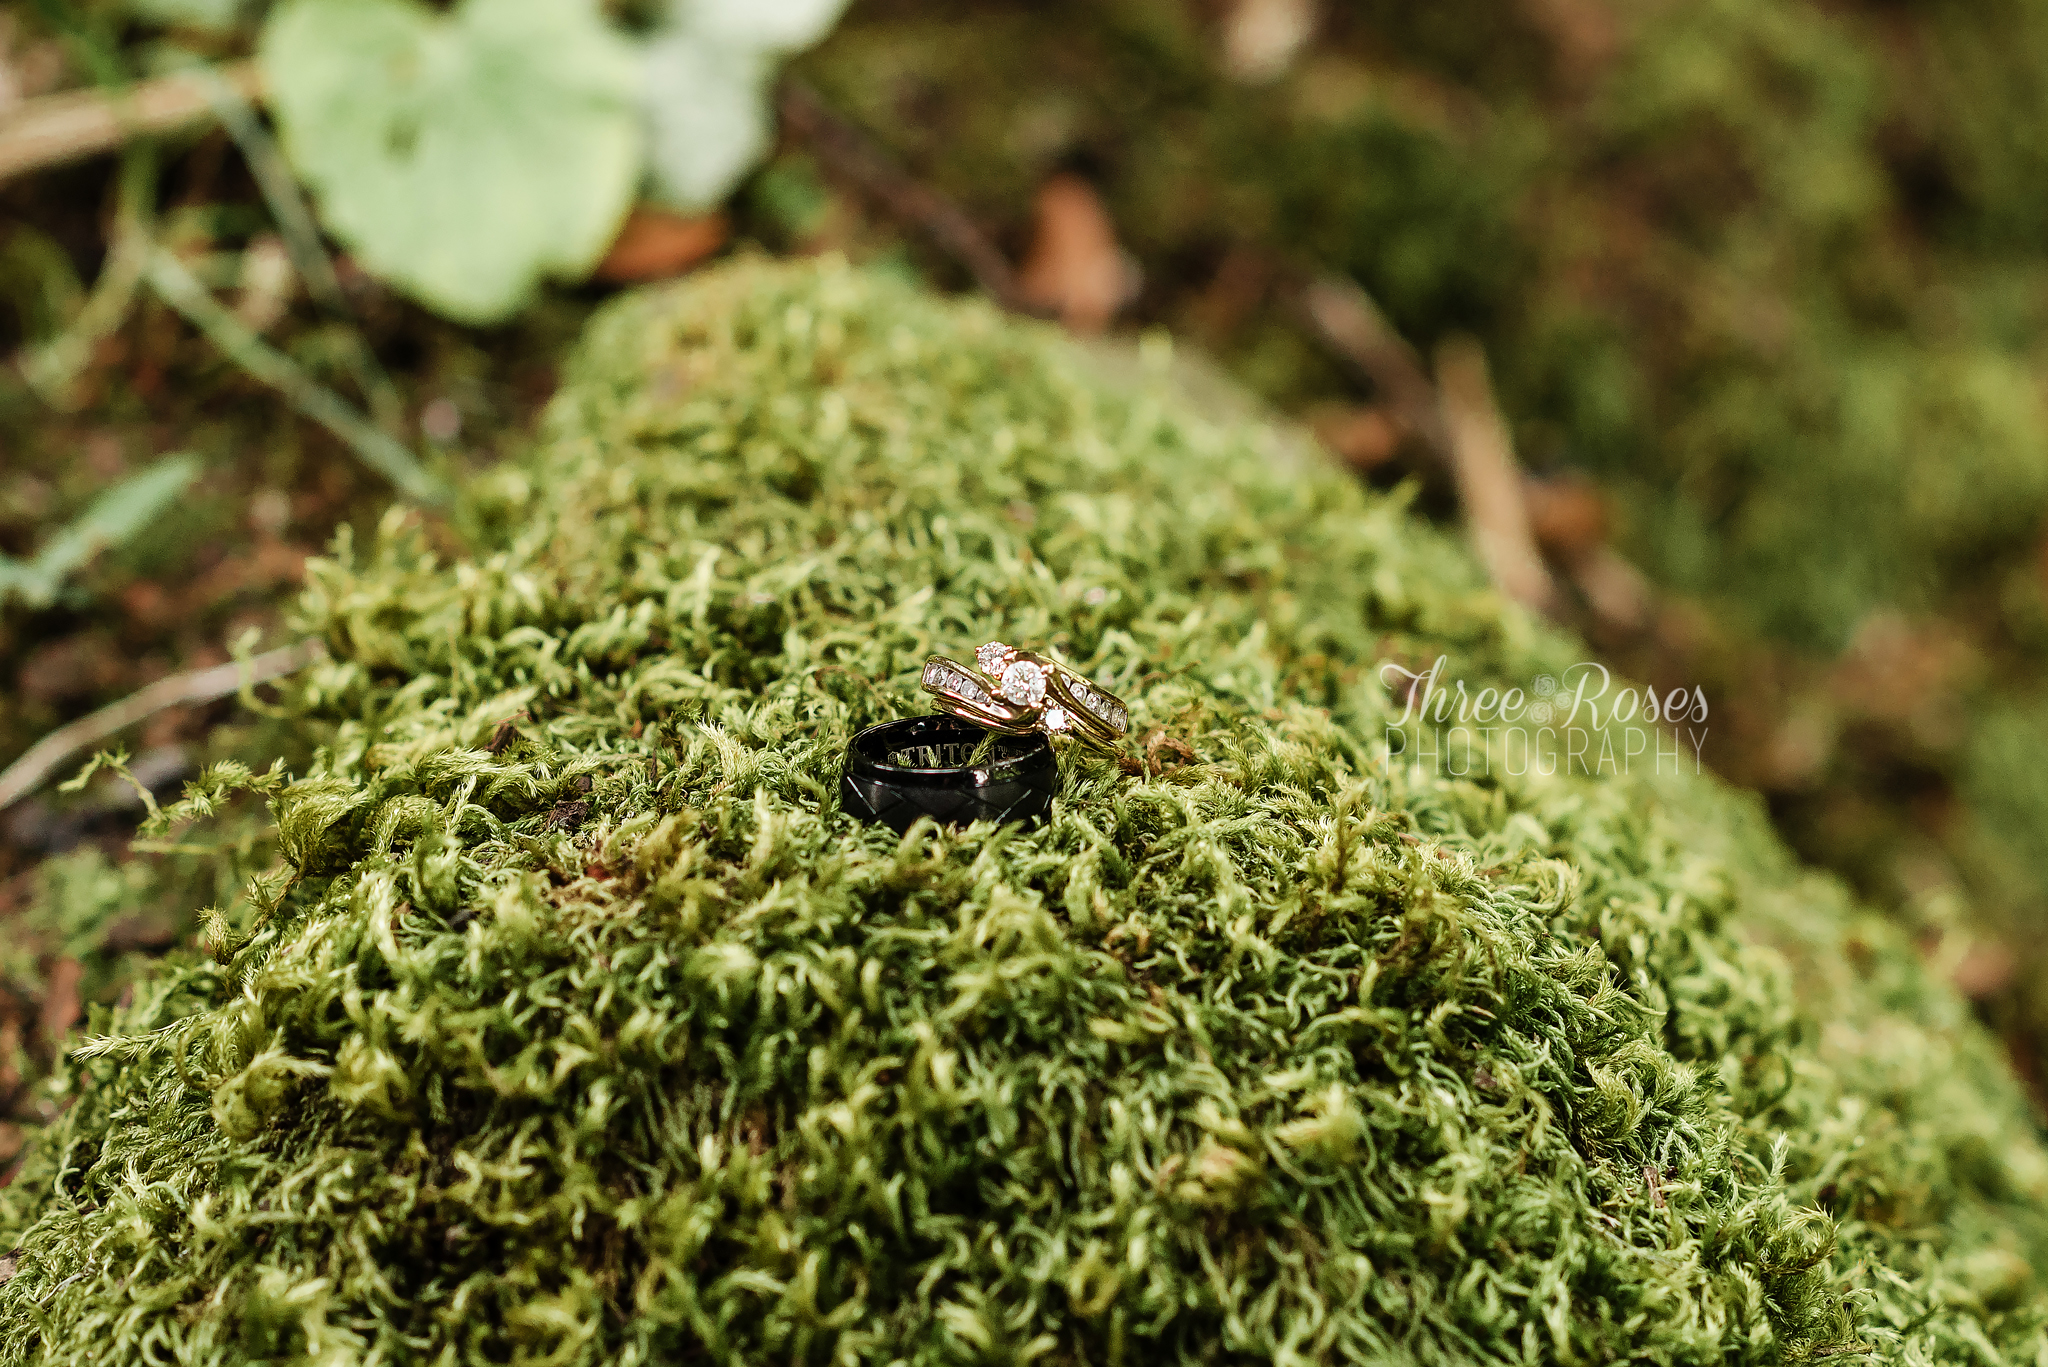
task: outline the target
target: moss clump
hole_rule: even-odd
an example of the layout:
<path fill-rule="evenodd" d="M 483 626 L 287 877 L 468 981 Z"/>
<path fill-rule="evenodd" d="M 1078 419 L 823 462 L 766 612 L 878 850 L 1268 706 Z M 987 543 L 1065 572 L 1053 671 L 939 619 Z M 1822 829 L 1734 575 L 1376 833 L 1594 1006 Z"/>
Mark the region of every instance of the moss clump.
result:
<path fill-rule="evenodd" d="M 1703 686 L 1719 713 L 1707 754 L 1722 770 L 1769 786 L 1781 832 L 1927 936 L 1976 937 L 2013 953 L 2011 980 L 1975 982 L 2032 1077 L 2048 1076 L 2048 878 L 2038 774 L 2048 773 L 2048 588 L 2039 569 L 2048 500 L 2048 400 L 2038 382 L 2048 355 L 2048 92 L 2037 54 L 2048 49 L 2048 2 L 1841 4 L 1807 0 L 1703 0 L 1674 4 L 1359 1 L 1322 7 L 1315 40 L 1285 76 L 1252 86 L 1225 73 L 1219 18 L 1230 6 L 1052 0 L 940 7 L 873 0 L 798 63 L 804 74 L 925 178 L 1022 244 L 1031 189 L 1055 167 L 1091 168 L 1123 241 L 1146 268 L 1141 314 L 1197 339 L 1241 380 L 1294 411 L 1367 397 L 1303 333 L 1292 282 L 1324 269 L 1352 275 L 1425 356 L 1449 333 L 1472 332 L 1485 345 L 1522 461 L 1540 473 L 1593 476 L 1614 505 L 1616 547 L 1661 587 L 1657 629 L 1613 642 L 1639 674 Z M 789 147 L 741 217 L 775 241 L 831 241 L 828 217 L 791 212 L 806 153 Z M 1916 672 L 1865 688 L 1847 684 L 1871 659 Z"/>
<path fill-rule="evenodd" d="M 679 1362 L 1770 1361 L 1848 1351 L 1914 1361 L 2031 1357 L 2042 1336 L 2048 1162 L 2002 1065 L 1895 934 L 1789 863 L 1748 803 L 1691 777 L 1444 779 L 1384 763 L 1378 659 L 1450 656 L 1466 679 L 1526 680 L 1572 654 L 1499 607 L 1453 547 L 1326 471 L 1285 467 L 1271 433 L 1205 427 L 1161 382 L 1114 386 L 1057 337 L 837 268 L 745 265 L 610 310 L 582 348 L 538 454 L 469 497 L 470 554 L 450 562 L 401 525 L 315 569 L 303 611 L 334 653 L 292 700 L 320 755 L 307 776 L 267 779 L 289 877 L 213 923 L 214 956 L 162 972 L 67 1065 L 64 1112 L 0 1202 L 0 1362 Z M 1075 763 L 1047 827 L 890 835 L 837 813 L 831 787 L 844 738 L 869 721 L 914 709 L 922 657 L 993 636 L 1056 645 L 1131 698 L 1154 764 Z"/>

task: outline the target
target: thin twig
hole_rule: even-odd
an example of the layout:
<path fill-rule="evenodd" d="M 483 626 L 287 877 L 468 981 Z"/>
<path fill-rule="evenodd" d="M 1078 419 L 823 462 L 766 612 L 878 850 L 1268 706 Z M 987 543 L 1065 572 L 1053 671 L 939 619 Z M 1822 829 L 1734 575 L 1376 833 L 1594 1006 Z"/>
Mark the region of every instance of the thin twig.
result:
<path fill-rule="evenodd" d="M 297 272 L 315 300 L 337 314 L 346 314 L 347 306 L 337 276 L 324 250 L 311 212 L 279 150 L 258 119 L 251 98 L 209 67 L 196 67 L 191 74 L 201 82 L 211 108 L 239 149 L 277 224 Z"/>
<path fill-rule="evenodd" d="M 194 73 L 176 73 L 141 81 L 117 91 L 95 88 L 69 91 L 25 101 L 0 120 L 0 182 L 25 173 L 117 150 L 134 137 L 166 134 L 206 122 L 214 113 L 209 79 Z M 261 99 L 262 74 L 252 59 L 221 67 L 217 76 L 246 99 Z"/>
<path fill-rule="evenodd" d="M 1311 282 L 1300 291 L 1300 312 L 1313 333 L 1335 354 L 1350 364 L 1378 395 L 1404 432 L 1419 448 L 1441 478 L 1454 475 L 1451 445 L 1435 389 L 1415 352 L 1391 326 L 1372 299 L 1352 281 L 1328 275 Z"/>
<path fill-rule="evenodd" d="M 778 102 L 783 123 L 809 147 L 829 172 L 852 183 L 892 217 L 919 229 L 970 272 L 982 290 L 1008 310 L 1028 312 L 1010 263 L 962 207 L 943 193 L 911 176 L 868 135 L 835 112 L 809 87 L 793 78 L 783 81 Z"/>
<path fill-rule="evenodd" d="M 1522 476 L 1494 396 L 1483 351 L 1470 338 L 1453 338 L 1440 345 L 1437 355 L 1437 386 L 1453 470 L 1474 548 L 1495 585 L 1514 600 L 1554 616 L 1562 603 L 1539 551 L 1522 494 Z"/>
<path fill-rule="evenodd" d="M 213 118 L 223 122 L 241 150 L 279 226 L 297 272 L 316 301 L 336 317 L 347 318 L 349 310 L 310 213 L 286 165 L 252 110 L 264 93 L 260 70 L 252 60 L 221 67 L 196 67 L 135 84 L 121 91 L 77 90 L 30 101 L 0 121 L 0 179 L 115 149 L 137 138 L 169 132 Z M 106 270 L 85 313 L 66 335 L 30 359 L 28 377 L 46 397 L 56 397 L 87 360 L 92 345 L 118 325 L 146 268 L 145 242 L 137 233 L 117 232 Z M 366 460 L 414 497 L 434 499 L 430 481 L 389 433 L 366 446 L 343 428 L 353 428 L 346 408 L 274 378 L 278 367 L 247 367 L 282 390 L 310 416 L 330 427 Z M 382 425 L 397 423 L 403 402 L 360 335 L 351 330 L 351 365 Z M 189 313 L 180 299 L 165 299 L 213 337 L 216 330 Z M 240 362 L 239 349 L 215 337 Z M 137 227 L 124 212 L 123 229 Z"/>
<path fill-rule="evenodd" d="M 407 448 L 368 421 L 278 350 L 272 347 L 221 305 L 174 255 L 160 247 L 151 250 L 144 276 L 157 295 L 196 327 L 235 364 L 278 391 L 300 412 L 328 429 L 368 465 L 386 477 L 404 493 L 423 502 L 443 502 L 447 493 Z"/>
<path fill-rule="evenodd" d="M 169 676 L 47 735 L 0 772 L 0 811 L 5 809 L 39 787 L 60 766 L 77 753 L 98 746 L 126 728 L 169 707 L 209 703 L 231 695 L 243 688 L 293 673 L 319 657 L 324 650 L 317 640 L 308 640 L 259 654 L 249 659 Z"/>
<path fill-rule="evenodd" d="M 1420 474 L 1452 484 L 1467 517 L 1474 544 L 1494 584 L 1512 597 L 1555 617 L 1565 604 L 1545 564 L 1522 493 L 1523 480 L 1488 377 L 1483 353 L 1470 341 L 1453 341 L 1438 353 L 1437 380 L 1433 383 L 1416 354 L 1391 326 L 1369 296 L 1350 280 L 1328 275 L 1308 283 L 1298 294 L 1298 316 L 1323 344 L 1371 386 L 1410 442 L 1410 450 L 1425 463 Z M 1626 636 L 1647 627 L 1655 604 L 1642 574 L 1610 548 L 1602 544 L 1574 557 L 1562 557 L 1565 571 L 1600 625 Z"/>

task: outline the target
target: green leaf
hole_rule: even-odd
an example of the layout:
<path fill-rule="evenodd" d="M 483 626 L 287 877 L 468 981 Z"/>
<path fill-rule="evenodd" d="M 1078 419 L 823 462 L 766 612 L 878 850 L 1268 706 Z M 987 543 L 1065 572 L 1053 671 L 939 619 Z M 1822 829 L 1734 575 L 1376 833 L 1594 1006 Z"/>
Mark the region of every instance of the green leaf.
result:
<path fill-rule="evenodd" d="M 233 28 L 246 8 L 246 0 L 129 0 L 129 10 L 145 22 L 170 27 L 189 28 L 213 32 L 222 32 Z"/>
<path fill-rule="evenodd" d="M 39 343 L 59 334 L 84 306 L 85 292 L 67 252 L 55 239 L 23 222 L 15 226 L 0 249 L 0 299 L 11 305 L 26 339 Z"/>
<path fill-rule="evenodd" d="M 671 22 L 675 28 L 696 34 L 712 44 L 725 50 L 780 54 L 795 52 L 820 40 L 838 20 L 848 0 L 674 0 Z"/>
<path fill-rule="evenodd" d="M 168 456 L 101 493 L 78 518 L 51 538 L 29 562 L 0 557 L 0 603 L 17 596 L 32 608 L 43 608 L 53 603 L 65 580 L 104 548 L 127 543 L 166 510 L 198 474 L 199 462 L 188 453 Z"/>
<path fill-rule="evenodd" d="M 682 209 L 704 208 L 723 200 L 768 149 L 771 129 L 767 96 L 776 59 L 816 42 L 837 20 L 846 0 L 674 0 L 666 24 L 652 36 L 647 52 L 646 108 L 651 140 L 649 162 L 656 194 Z"/>
<path fill-rule="evenodd" d="M 608 27 L 590 0 L 466 0 L 445 17 L 409 0 L 286 0 L 267 21 L 259 54 L 289 159 L 315 194 L 326 226 L 355 253 L 360 264 L 445 315 L 471 324 L 498 321 L 524 305 L 543 276 L 576 278 L 586 274 L 609 244 L 631 200 L 641 169 L 642 133 L 636 110 L 641 68 L 628 42 Z"/>
<path fill-rule="evenodd" d="M 768 149 L 770 129 L 766 92 L 771 73 L 768 58 L 754 51 L 729 53 L 708 45 L 690 32 L 656 34 L 648 49 L 648 123 L 651 135 L 650 167 L 657 196 L 685 211 L 707 208 L 723 200 Z"/>

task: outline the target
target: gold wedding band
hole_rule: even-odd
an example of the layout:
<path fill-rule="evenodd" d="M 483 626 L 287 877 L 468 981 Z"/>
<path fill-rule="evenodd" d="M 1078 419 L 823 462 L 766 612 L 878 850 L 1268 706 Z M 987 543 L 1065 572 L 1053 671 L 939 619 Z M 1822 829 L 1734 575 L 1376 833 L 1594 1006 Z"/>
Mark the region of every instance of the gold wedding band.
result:
<path fill-rule="evenodd" d="M 975 667 L 943 657 L 932 657 L 923 668 L 922 687 L 936 698 L 942 710 L 991 730 L 1014 734 L 1038 729 L 1051 737 L 1068 736 L 1114 754 L 1129 728 L 1129 709 L 1123 701 L 1064 664 L 1037 653 L 991 641 L 977 649 Z"/>

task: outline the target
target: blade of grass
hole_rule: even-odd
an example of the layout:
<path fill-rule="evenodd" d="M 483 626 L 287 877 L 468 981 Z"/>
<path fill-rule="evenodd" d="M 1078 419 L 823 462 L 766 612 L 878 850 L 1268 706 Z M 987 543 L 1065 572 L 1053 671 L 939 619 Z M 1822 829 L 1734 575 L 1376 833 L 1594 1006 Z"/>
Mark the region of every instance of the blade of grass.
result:
<path fill-rule="evenodd" d="M 191 72 L 200 81 L 212 109 L 241 152 L 278 227 L 294 266 L 315 301 L 336 314 L 345 315 L 350 312 L 330 260 L 322 247 L 314 218 L 278 147 L 260 122 L 247 94 L 210 67 L 196 64 Z"/>
<path fill-rule="evenodd" d="M 103 548 L 130 540 L 155 518 L 197 477 L 200 462 L 187 452 L 166 457 L 100 493 L 76 519 L 52 536 L 33 558 L 23 563 L 0 557 L 0 602 L 17 595 L 32 608 L 47 607 L 54 601 L 64 581 Z"/>
<path fill-rule="evenodd" d="M 444 502 L 448 492 L 411 451 L 312 378 L 291 359 L 261 339 L 215 299 L 174 255 L 159 246 L 148 251 L 143 274 L 154 293 L 207 337 L 228 359 L 257 379 L 279 391 L 299 412 L 328 429 L 368 466 L 384 476 L 408 496 L 425 503 Z"/>
<path fill-rule="evenodd" d="M 320 238 L 315 218 L 276 141 L 259 117 L 249 93 L 212 67 L 195 67 L 205 82 L 212 108 L 241 152 L 275 220 L 295 270 L 317 304 L 338 320 L 353 322 L 355 317 Z M 350 327 L 348 365 L 378 425 L 395 436 L 403 420 L 405 403 L 359 330 Z"/>
<path fill-rule="evenodd" d="M 118 184 L 116 216 L 108 256 L 83 308 L 59 336 L 27 353 L 21 368 L 26 380 L 53 407 L 67 411 L 72 405 L 67 394 L 72 382 L 90 360 L 94 350 L 123 323 L 142 278 L 149 242 L 148 224 L 151 217 L 156 185 L 157 162 L 155 146 L 147 141 L 131 144 L 123 153 Z"/>

